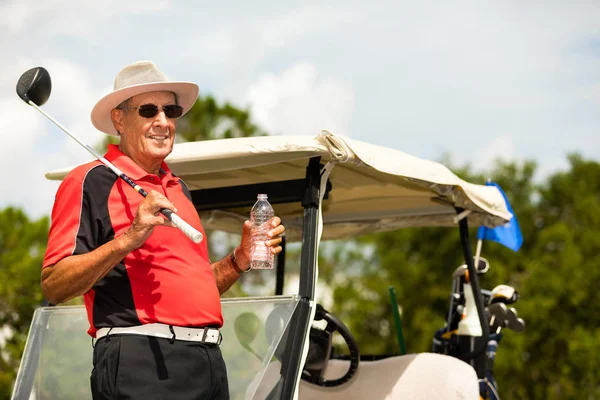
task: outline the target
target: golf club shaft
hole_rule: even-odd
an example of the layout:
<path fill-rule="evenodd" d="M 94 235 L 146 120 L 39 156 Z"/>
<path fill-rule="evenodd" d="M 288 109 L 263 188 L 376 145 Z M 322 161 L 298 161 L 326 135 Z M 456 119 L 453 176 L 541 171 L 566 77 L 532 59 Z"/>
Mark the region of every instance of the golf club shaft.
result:
<path fill-rule="evenodd" d="M 82 141 L 62 125 L 34 103 L 30 100 L 28 104 L 33 107 L 45 116 L 73 139 L 118 176 L 126 182 L 140 194 L 144 197 L 147 197 L 147 192 L 126 175 L 113 164 L 102 156 L 91 147 Z M 159 211 L 196 244 L 203 240 L 203 235 L 171 210 L 166 208 L 163 208 Z"/>

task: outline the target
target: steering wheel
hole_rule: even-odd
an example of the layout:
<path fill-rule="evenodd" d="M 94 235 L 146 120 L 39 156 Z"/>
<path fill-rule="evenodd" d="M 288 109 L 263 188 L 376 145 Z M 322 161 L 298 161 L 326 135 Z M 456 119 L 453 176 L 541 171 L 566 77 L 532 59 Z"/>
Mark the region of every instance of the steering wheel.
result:
<path fill-rule="evenodd" d="M 358 345 L 348 329 L 342 322 L 317 303 L 314 320 L 316 321 L 325 320 L 327 323 L 325 329 L 320 329 L 313 326 L 310 331 L 309 342 L 309 348 L 304 368 L 302 372 L 301 378 L 306 381 L 313 384 L 326 387 L 332 387 L 341 385 L 350 380 L 355 374 L 358 368 L 360 355 Z M 332 354 L 332 335 L 337 331 L 342 336 L 348 347 L 350 354 L 350 364 L 347 372 L 340 378 L 328 380 L 323 377 L 323 374 Z"/>

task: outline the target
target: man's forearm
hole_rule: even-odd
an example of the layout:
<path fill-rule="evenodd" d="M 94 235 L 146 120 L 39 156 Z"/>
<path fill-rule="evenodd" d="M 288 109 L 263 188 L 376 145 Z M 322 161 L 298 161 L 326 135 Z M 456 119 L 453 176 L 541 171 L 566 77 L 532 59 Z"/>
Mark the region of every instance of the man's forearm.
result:
<path fill-rule="evenodd" d="M 121 236 L 88 253 L 66 257 L 54 265 L 48 266 L 42 270 L 42 290 L 47 300 L 53 304 L 59 304 L 86 293 L 100 280 L 105 276 L 132 250 L 126 237 Z"/>
<path fill-rule="evenodd" d="M 216 281 L 219 292 L 221 295 L 228 290 L 237 280 L 240 277 L 241 273 L 237 271 L 230 253 L 221 260 L 211 264 L 212 271 Z M 237 268 L 243 271 L 249 269 L 249 262 L 243 258 L 237 258 Z M 241 252 L 237 251 L 238 257 L 240 257 Z"/>

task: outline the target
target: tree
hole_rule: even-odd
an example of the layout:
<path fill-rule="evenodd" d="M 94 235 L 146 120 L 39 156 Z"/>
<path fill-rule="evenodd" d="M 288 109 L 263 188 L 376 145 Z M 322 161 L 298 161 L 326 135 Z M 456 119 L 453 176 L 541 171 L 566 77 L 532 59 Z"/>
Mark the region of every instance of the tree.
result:
<path fill-rule="evenodd" d="M 179 141 L 196 141 L 227 138 L 262 136 L 267 134 L 259 129 L 256 125 L 252 123 L 249 111 L 240 109 L 227 102 L 223 105 L 219 105 L 213 96 L 209 95 L 203 97 L 199 97 L 192 108 L 182 117 L 177 128 Z"/>
<path fill-rule="evenodd" d="M 571 399 L 600 397 L 600 364 L 597 355 L 600 350 L 600 297 L 597 289 L 600 285 L 600 257 L 598 253 L 600 246 L 600 164 L 574 155 L 569 155 L 570 170 L 552 175 L 539 189 L 539 198 L 534 216 L 529 249 L 523 256 L 524 260 L 522 286 L 523 301 L 519 309 L 525 316 L 530 328 L 514 342 L 514 352 L 509 356 L 516 358 L 521 355 L 521 362 L 511 366 L 505 359 L 498 367 L 506 381 L 505 390 L 510 398 Z"/>
<path fill-rule="evenodd" d="M 5 337 L 6 343 L 0 349 L 0 398 L 9 398 L 27 336 L 33 312 L 43 301 L 40 285 L 40 269 L 45 250 L 49 225 L 49 221 L 46 216 L 36 221 L 31 221 L 22 210 L 9 207 L 0 211 L 0 335 Z"/>

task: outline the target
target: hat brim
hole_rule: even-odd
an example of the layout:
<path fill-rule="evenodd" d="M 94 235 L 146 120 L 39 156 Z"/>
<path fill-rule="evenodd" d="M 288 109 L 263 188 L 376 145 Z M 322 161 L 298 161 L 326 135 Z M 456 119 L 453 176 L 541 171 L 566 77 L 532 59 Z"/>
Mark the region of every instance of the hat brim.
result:
<path fill-rule="evenodd" d="M 110 114 L 112 110 L 124 101 L 134 96 L 145 93 L 159 91 L 169 91 L 176 94 L 178 103 L 183 109 L 183 115 L 193 106 L 198 97 L 199 91 L 199 87 L 195 83 L 189 82 L 158 82 L 154 83 L 134 85 L 111 92 L 98 101 L 92 110 L 91 115 L 91 120 L 94 126 L 99 130 L 109 135 L 118 136 L 117 132 L 113 125 Z"/>

